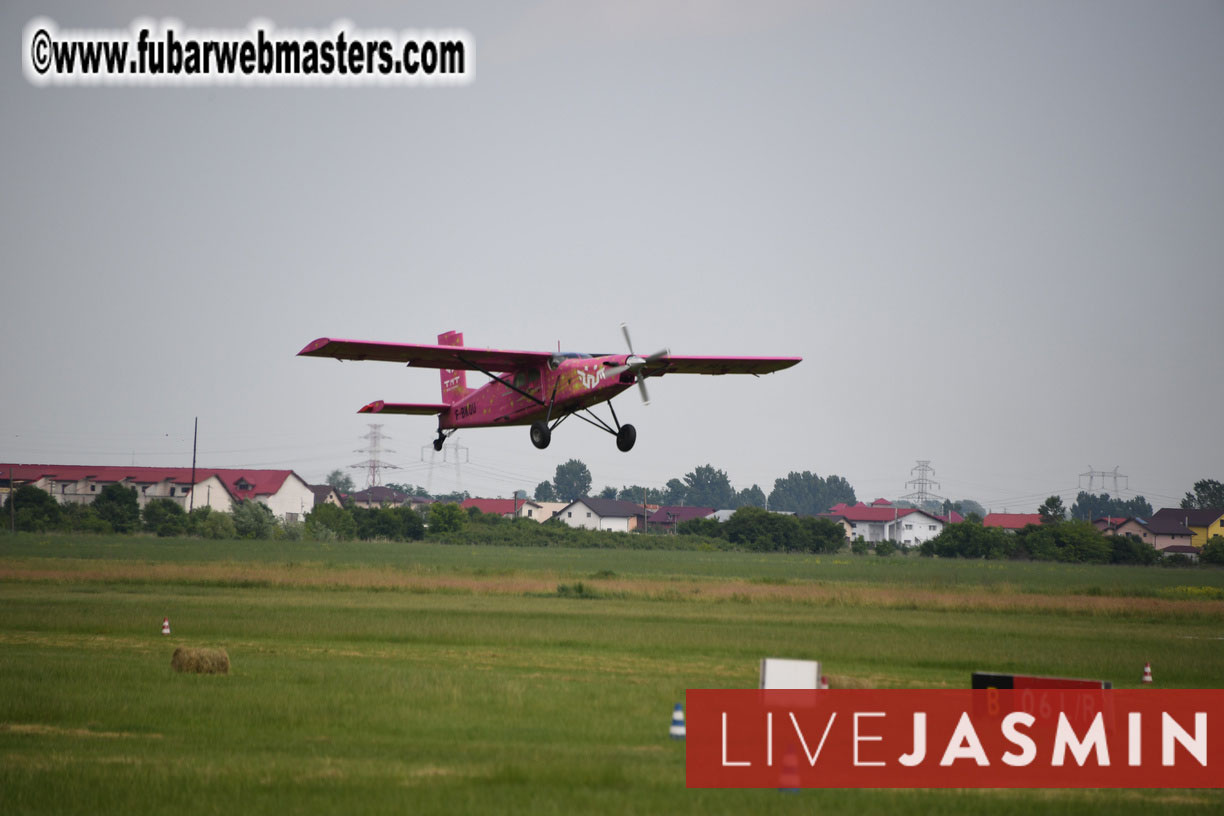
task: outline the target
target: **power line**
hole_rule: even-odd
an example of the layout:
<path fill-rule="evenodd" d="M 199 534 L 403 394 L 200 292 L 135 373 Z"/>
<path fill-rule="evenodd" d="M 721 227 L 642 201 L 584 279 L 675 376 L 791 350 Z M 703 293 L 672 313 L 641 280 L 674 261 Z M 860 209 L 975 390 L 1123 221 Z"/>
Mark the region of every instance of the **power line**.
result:
<path fill-rule="evenodd" d="M 940 484 L 928 478 L 936 472 L 930 466 L 930 460 L 917 460 L 917 465 L 911 471 L 911 475 L 918 473 L 917 477 L 905 483 L 907 488 L 913 485 L 916 489 L 912 492 L 901 497 L 901 499 L 911 502 L 922 508 L 930 500 L 945 500 L 943 497 L 931 492 L 931 487 L 940 488 Z"/>
<path fill-rule="evenodd" d="M 1088 492 L 1092 493 L 1095 479 L 1100 478 L 1102 490 L 1103 489 L 1107 478 L 1112 478 L 1114 495 L 1119 492 L 1119 479 L 1128 480 L 1128 476 L 1118 472 L 1120 466 L 1116 466 L 1112 471 L 1101 471 L 1093 470 L 1091 464 L 1089 471 L 1079 474 L 1079 479 L 1078 484 L 1082 485 L 1083 480 L 1086 476 L 1088 480 Z"/>
<path fill-rule="evenodd" d="M 394 453 L 393 449 L 383 449 L 381 443 L 386 436 L 381 433 L 382 424 L 369 424 L 370 432 L 361 437 L 370 441 L 368 447 L 355 451 L 370 454 L 370 458 L 363 462 L 350 465 L 350 469 L 364 468 L 367 472 L 367 489 L 381 485 L 380 472 L 383 468 L 398 469 L 398 466 L 384 462 L 379 457 L 383 452 Z"/>

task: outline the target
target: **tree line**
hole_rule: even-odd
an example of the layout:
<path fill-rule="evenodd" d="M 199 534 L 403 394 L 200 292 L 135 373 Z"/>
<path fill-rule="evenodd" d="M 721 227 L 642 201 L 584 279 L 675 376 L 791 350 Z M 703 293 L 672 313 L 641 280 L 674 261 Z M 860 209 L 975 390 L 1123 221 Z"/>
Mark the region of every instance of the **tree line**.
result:
<path fill-rule="evenodd" d="M 11 513 L 15 530 L 31 532 L 70 532 L 136 534 L 149 533 L 162 537 L 191 536 L 212 539 L 269 539 L 273 538 L 331 540 L 353 538 L 369 539 L 414 540 L 425 536 L 425 522 L 420 514 L 408 507 L 360 508 L 340 508 L 330 504 L 321 504 L 308 513 L 302 522 L 281 522 L 266 505 L 254 500 L 237 501 L 230 512 L 220 512 L 206 506 L 187 511 L 171 498 L 153 498 L 141 509 L 136 489 L 115 484 L 105 486 L 90 504 L 58 503 L 47 491 L 28 485 L 20 486 L 2 508 L 6 517 Z M 431 505 L 431 521 L 437 521 L 438 529 L 458 529 L 453 519 L 464 513 L 456 504 Z"/>
<path fill-rule="evenodd" d="M 1166 555 L 1134 535 L 1106 535 L 1089 522 L 1077 519 L 1065 520 L 1052 514 L 1043 514 L 1042 524 L 1032 524 L 1013 532 L 983 525 L 975 520 L 948 525 L 934 538 L 923 542 L 918 548 L 920 555 L 929 557 L 1052 561 L 1080 563 L 1152 565 L 1189 563 L 1187 556 L 1177 553 Z M 1224 537 L 1214 536 L 1200 551 L 1199 558 L 1203 563 L 1224 564 Z"/>
<path fill-rule="evenodd" d="M 708 507 L 719 509 L 754 507 L 812 515 L 825 512 L 838 502 L 855 503 L 855 490 L 845 478 L 835 475 L 821 477 L 809 471 L 793 472 L 776 479 L 768 495 L 758 484 L 736 490 L 725 471 L 708 464 L 698 466 L 682 476 L 669 479 L 662 488 L 638 485 L 606 486 L 598 492 L 592 493 L 593 481 L 589 468 L 580 460 L 572 459 L 558 466 L 553 480 L 541 482 L 535 487 L 534 498 L 538 501 L 572 501 L 579 498 L 592 497 L 658 505 Z"/>

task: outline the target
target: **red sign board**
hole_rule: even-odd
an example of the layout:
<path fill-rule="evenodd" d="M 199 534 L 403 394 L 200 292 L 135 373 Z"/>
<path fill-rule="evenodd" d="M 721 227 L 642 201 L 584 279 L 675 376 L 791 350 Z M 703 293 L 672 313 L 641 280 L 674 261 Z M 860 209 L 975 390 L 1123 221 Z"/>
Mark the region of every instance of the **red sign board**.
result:
<path fill-rule="evenodd" d="M 688 690 L 686 712 L 686 775 L 688 787 L 966 788 L 1215 788 L 1224 787 L 1224 690 L 1111 690 L 1097 689 L 881 690 L 762 691 L 758 690 Z"/>

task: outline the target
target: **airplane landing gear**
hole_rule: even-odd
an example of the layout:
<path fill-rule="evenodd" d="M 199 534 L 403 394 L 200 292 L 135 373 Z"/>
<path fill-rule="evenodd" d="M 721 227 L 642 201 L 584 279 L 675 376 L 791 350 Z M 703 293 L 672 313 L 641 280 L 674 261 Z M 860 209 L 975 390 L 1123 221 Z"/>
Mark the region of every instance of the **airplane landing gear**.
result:
<path fill-rule="evenodd" d="M 537 449 L 544 449 L 549 446 L 551 439 L 551 430 L 546 422 L 539 420 L 530 425 L 530 437 L 533 444 Z"/>
<path fill-rule="evenodd" d="M 623 452 L 627 452 L 633 448 L 636 440 L 636 431 L 633 425 L 629 424 L 622 425 L 616 435 L 616 443 L 619 450 Z"/>
<path fill-rule="evenodd" d="M 445 440 L 445 435 L 440 429 L 439 431 L 438 438 L 433 442 L 433 446 L 436 451 L 440 452 L 443 448 Z"/>

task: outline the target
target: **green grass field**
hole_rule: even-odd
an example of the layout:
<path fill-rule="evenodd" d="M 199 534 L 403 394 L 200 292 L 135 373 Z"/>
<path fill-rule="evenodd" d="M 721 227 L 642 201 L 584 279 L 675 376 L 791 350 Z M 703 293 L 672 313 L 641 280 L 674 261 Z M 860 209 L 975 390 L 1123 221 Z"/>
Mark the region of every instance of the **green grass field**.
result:
<path fill-rule="evenodd" d="M 1218 687 L 1224 672 L 1224 571 L 731 553 L 466 547 L 419 543 L 211 542 L 146 538 L 19 535 L 0 537 L 0 813 L 168 813 L 423 812 L 610 813 L 833 812 L 876 813 L 1220 813 L 1224 795 L 1214 791 L 818 791 L 686 790 L 683 745 L 666 737 L 672 708 L 690 687 L 755 687 L 761 656 L 820 659 L 836 687 L 966 687 L 974 668 L 1109 679 L 1118 687 L 1137 687 L 1144 661 L 1151 661 L 1158 687 Z M 178 645 L 225 647 L 234 666 L 228 677 L 179 675 L 169 665 Z M 159 634 L 166 615 L 174 634 Z"/>

